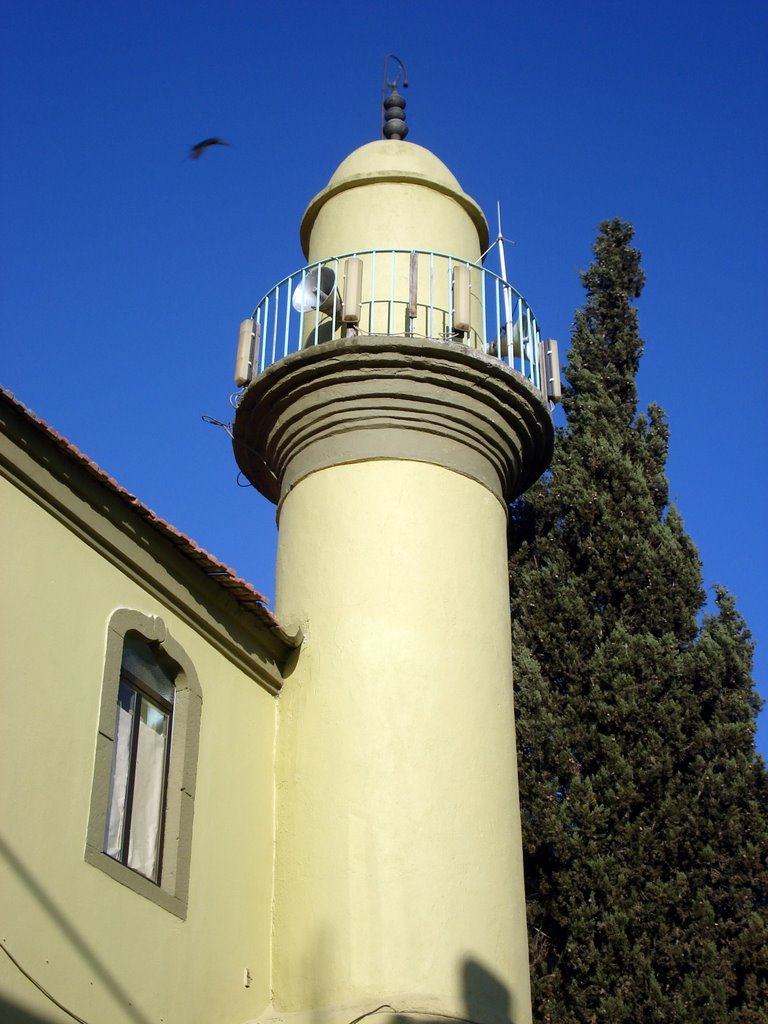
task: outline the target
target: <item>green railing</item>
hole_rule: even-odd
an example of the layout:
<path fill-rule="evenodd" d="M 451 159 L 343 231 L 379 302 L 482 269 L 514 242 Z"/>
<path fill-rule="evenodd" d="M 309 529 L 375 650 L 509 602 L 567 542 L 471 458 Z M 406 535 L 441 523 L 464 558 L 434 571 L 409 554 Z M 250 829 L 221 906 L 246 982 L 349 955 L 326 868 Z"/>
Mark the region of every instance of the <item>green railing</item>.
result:
<path fill-rule="evenodd" d="M 548 366 L 549 346 L 543 346 L 537 321 L 528 303 L 506 280 L 482 266 L 439 252 L 394 249 L 349 252 L 304 267 L 280 281 L 261 300 L 241 330 L 236 381 L 241 387 L 274 363 L 308 346 L 346 337 L 381 335 L 431 339 L 464 344 L 506 363 L 545 393 L 551 392 L 546 382 L 557 372 Z"/>

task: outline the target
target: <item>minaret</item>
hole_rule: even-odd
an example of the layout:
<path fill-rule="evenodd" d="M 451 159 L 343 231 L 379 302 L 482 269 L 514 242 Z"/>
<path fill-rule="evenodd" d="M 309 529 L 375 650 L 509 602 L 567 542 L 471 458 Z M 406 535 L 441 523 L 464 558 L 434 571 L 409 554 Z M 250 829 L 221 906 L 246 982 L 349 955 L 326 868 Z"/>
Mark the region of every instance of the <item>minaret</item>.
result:
<path fill-rule="evenodd" d="M 273 1013 L 309 1021 L 350 1022 L 366 1015 L 380 1017 L 468 1018 L 481 1024 L 531 1021 L 514 727 L 506 544 L 507 504 L 547 468 L 554 436 L 544 385 L 547 365 L 533 314 L 513 288 L 480 265 L 489 240 L 484 214 L 436 155 L 404 140 L 404 103 L 392 87 L 382 138 L 349 155 L 305 211 L 300 234 L 308 266 L 273 288 L 241 332 L 238 381 L 243 387 L 234 424 L 235 453 L 242 472 L 278 506 L 277 617 L 302 629 L 304 641 L 280 693 L 276 751 L 276 830 L 273 941 Z"/>

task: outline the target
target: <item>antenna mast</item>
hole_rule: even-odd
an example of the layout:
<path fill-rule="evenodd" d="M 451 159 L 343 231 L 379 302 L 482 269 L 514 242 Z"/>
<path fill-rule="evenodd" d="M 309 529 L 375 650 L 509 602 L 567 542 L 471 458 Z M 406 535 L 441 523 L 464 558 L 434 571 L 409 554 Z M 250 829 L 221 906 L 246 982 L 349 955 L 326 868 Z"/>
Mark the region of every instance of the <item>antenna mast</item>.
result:
<path fill-rule="evenodd" d="M 497 241 L 499 252 L 499 256 L 501 275 L 504 285 L 503 290 L 505 311 L 507 347 L 511 357 L 513 345 L 512 306 L 512 299 L 507 276 L 504 246 L 504 238 L 502 231 L 500 201 L 497 201 L 497 210 L 498 232 Z"/>

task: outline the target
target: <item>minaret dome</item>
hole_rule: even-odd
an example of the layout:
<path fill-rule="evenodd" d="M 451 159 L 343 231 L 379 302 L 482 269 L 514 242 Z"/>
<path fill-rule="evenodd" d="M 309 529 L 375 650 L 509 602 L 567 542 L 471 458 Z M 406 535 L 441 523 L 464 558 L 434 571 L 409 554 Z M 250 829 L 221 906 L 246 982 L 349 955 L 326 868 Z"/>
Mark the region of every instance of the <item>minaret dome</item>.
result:
<path fill-rule="evenodd" d="M 326 186 L 308 205 L 301 222 L 301 241 L 305 256 L 312 263 L 340 253 L 368 249 L 400 249 L 431 250 L 451 254 L 476 263 L 488 248 L 489 232 L 485 216 L 477 203 L 464 192 L 456 178 L 441 160 L 424 147 L 404 141 L 378 140 L 360 147 L 342 161 Z"/>

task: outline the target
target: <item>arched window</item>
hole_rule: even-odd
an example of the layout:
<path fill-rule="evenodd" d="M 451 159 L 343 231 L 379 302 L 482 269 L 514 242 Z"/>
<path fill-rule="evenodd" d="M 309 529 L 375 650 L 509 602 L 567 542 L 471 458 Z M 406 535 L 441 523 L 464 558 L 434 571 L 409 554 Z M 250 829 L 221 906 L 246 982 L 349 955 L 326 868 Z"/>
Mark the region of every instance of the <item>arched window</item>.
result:
<path fill-rule="evenodd" d="M 194 790 L 202 699 L 194 667 L 179 644 L 170 636 L 162 619 L 122 608 L 113 614 L 109 626 L 88 835 L 85 856 L 88 862 L 183 918 L 186 914 L 191 849 Z"/>
<path fill-rule="evenodd" d="M 175 673 L 160 649 L 151 647 L 138 633 L 131 632 L 125 635 L 117 701 L 110 786 L 103 852 L 155 882 L 160 877 L 163 827 L 175 696 Z"/>

